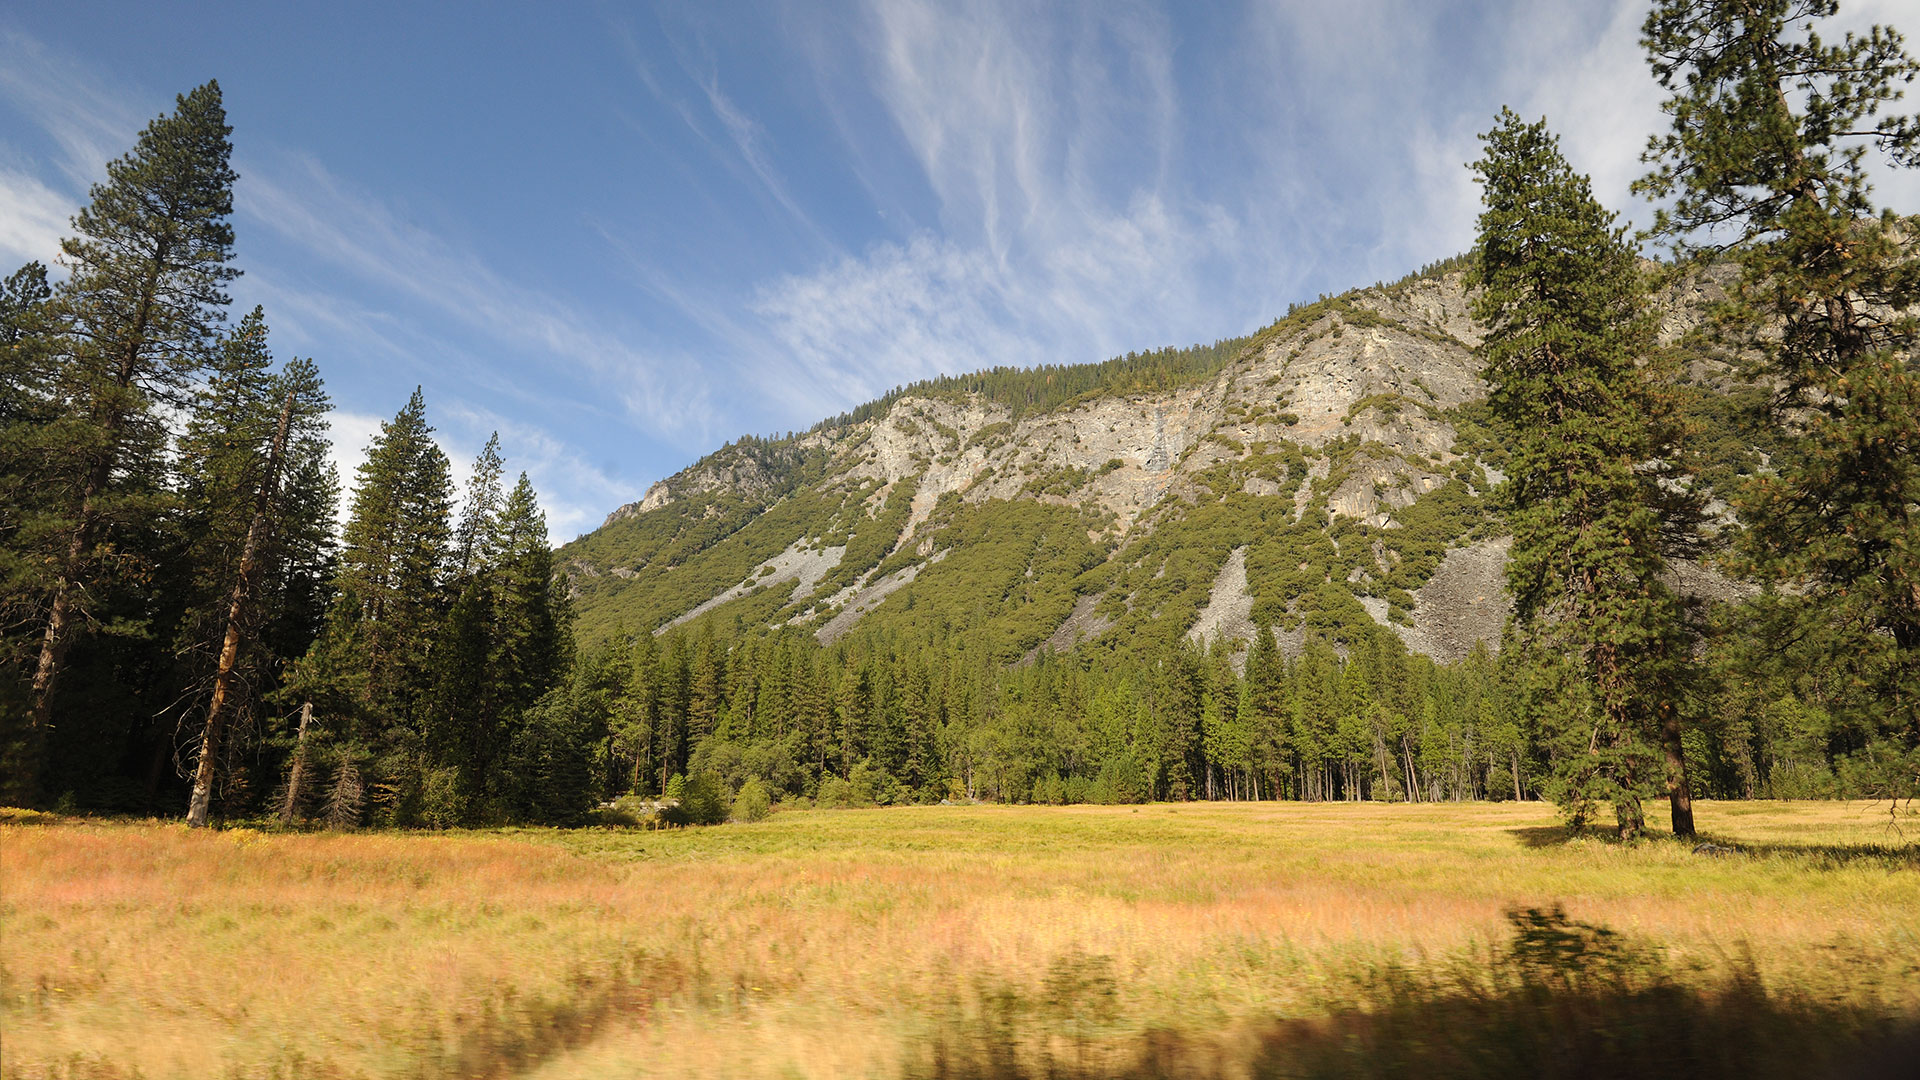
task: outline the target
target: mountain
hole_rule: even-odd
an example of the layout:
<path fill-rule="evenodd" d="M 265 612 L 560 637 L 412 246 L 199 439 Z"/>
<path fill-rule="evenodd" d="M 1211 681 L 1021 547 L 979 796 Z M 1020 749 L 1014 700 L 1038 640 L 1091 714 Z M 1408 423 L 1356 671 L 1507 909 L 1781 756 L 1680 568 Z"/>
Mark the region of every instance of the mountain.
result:
<path fill-rule="evenodd" d="M 1462 258 L 1393 283 L 1360 289 L 1299 308 L 1250 337 L 1072 367 L 994 371 L 915 384 L 787 440 L 741 439 L 694 463 L 561 550 L 585 643 L 708 620 L 729 633 L 776 627 L 806 628 L 824 645 L 857 634 L 967 643 L 1008 664 L 1046 649 L 1147 653 L 1189 638 L 1245 648 L 1259 625 L 1271 625 L 1282 648 L 1297 653 L 1309 635 L 1344 644 L 1385 629 L 1436 661 L 1460 659 L 1480 640 L 1495 645 L 1508 608 L 1502 576 L 1507 544 L 1487 506 L 1507 456 L 1487 424 Z M 1752 468 L 1764 449 L 1740 421 L 1756 390 L 1736 380 L 1726 364 L 1693 356 L 1684 406 L 1695 416 L 1707 484 Z M 1719 291 L 1710 276 L 1664 294 L 1662 342 L 1675 343 Z M 1740 587 L 1690 563 L 1675 570 L 1687 589 L 1726 597 Z"/>

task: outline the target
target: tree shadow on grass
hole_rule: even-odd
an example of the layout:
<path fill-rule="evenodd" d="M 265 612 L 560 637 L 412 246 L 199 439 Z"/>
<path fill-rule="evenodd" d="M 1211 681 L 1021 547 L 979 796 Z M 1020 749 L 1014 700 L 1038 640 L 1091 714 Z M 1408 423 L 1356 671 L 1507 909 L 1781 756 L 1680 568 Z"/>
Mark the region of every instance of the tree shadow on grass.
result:
<path fill-rule="evenodd" d="M 1666 967 L 1658 950 L 1639 945 L 1605 928 L 1571 921 L 1558 908 L 1511 911 L 1512 939 L 1484 955 L 1434 971 L 1391 967 L 1359 977 L 1318 1019 L 1276 1020 L 1234 1053 L 1193 1034 L 1162 1030 L 1090 1052 L 1083 1045 L 1064 1055 L 1046 1041 L 1046 1024 L 1029 1028 L 1023 1045 L 1019 1027 L 1006 1021 L 950 1031 L 931 1048 L 930 1059 L 905 1075 L 926 1080 L 1067 1080 L 1230 1076 L 1364 1080 L 1406 1077 L 1576 1080 L 1662 1075 L 1708 1080 L 1832 1077 L 1838 1080 L 1879 1080 L 1910 1076 L 1920 1042 L 1920 1024 L 1869 1003 L 1835 1003 L 1770 991 L 1751 967 L 1737 967 L 1717 981 L 1684 980 Z"/>
<path fill-rule="evenodd" d="M 1532 849 L 1559 846 L 1569 841 L 1574 835 L 1572 830 L 1564 826 L 1532 826 L 1510 828 L 1505 831 L 1519 840 L 1523 846 Z"/>
<path fill-rule="evenodd" d="M 1654 832 L 1633 843 L 1662 843 L 1682 845 L 1701 858 L 1772 858 L 1793 859 L 1809 869 L 1836 869 L 1859 864 L 1895 870 L 1920 870 L 1920 841 L 1891 834 L 1889 843 L 1801 844 L 1782 842 L 1746 842 L 1704 833 L 1688 840 Z M 1528 850 L 1562 846 L 1579 837 L 1588 842 L 1622 844 L 1610 831 L 1596 830 L 1577 831 L 1565 826 L 1530 826 L 1504 830 Z"/>
<path fill-rule="evenodd" d="M 1893 870 L 1920 870 L 1920 843 L 1909 842 L 1902 844 L 1803 844 L 1777 843 L 1768 844 L 1728 843 L 1721 846 L 1732 848 L 1733 854 L 1761 858 L 1784 858 L 1796 860 L 1813 869 L 1837 869 L 1848 866 L 1867 865 Z"/>

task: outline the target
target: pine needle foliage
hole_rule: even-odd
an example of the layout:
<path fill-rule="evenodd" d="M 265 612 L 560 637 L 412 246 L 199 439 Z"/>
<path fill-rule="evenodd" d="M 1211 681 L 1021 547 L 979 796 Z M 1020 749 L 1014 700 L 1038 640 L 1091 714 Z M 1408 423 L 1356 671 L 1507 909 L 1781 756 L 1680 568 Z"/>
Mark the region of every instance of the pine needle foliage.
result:
<path fill-rule="evenodd" d="M 1642 830 L 1641 796 L 1651 775 L 1649 742 L 1676 720 L 1675 670 L 1687 657 L 1679 603 L 1661 582 L 1660 525 L 1643 465 L 1659 451 L 1650 428 L 1653 369 L 1643 363 L 1653 340 L 1636 259 L 1613 215 L 1594 200 L 1587 180 L 1569 167 L 1544 121 L 1530 124 L 1504 109 L 1474 169 L 1483 187 L 1475 316 L 1491 327 L 1483 346 L 1492 413 L 1511 441 L 1510 477 L 1498 495 L 1514 538 L 1507 575 L 1525 648 L 1547 666 L 1545 709 L 1563 728 L 1556 755 L 1556 797 L 1574 823 L 1588 821 L 1599 802 L 1613 803 L 1624 836 Z"/>
<path fill-rule="evenodd" d="M 1920 385 L 1911 363 L 1920 332 L 1920 249 L 1915 220 L 1876 210 L 1866 169 L 1870 148 L 1899 165 L 1920 166 L 1920 117 L 1889 114 L 1920 70 L 1897 31 L 1880 25 L 1830 41 L 1820 36 L 1821 22 L 1839 12 L 1838 0 L 1662 0 L 1643 24 L 1643 41 L 1673 124 L 1651 140 L 1644 159 L 1653 167 L 1637 188 L 1670 204 L 1659 209 L 1654 229 L 1684 262 L 1730 257 L 1740 275 L 1710 333 L 1719 348 L 1749 358 L 1772 385 L 1774 420 L 1789 438 L 1773 469 L 1748 482 L 1737 504 L 1750 527 L 1740 538 L 1738 570 L 1789 587 L 1769 599 L 1772 621 L 1807 662 L 1850 672 L 1859 688 L 1849 706 L 1877 716 L 1901 744 L 1887 759 L 1885 794 L 1920 791 Z"/>
<path fill-rule="evenodd" d="M 54 338 L 59 359 L 50 393 L 65 419 L 40 434 L 58 439 L 54 451 L 72 464 L 58 476 L 56 542 L 41 577 L 41 644 L 32 680 L 31 739 L 38 740 L 54 721 L 55 693 L 72 644 L 96 624 L 95 614 L 112 581 L 137 577 L 144 569 L 128 563 L 127 531 L 146 527 L 165 509 L 164 478 L 158 475 L 167 436 L 162 404 L 181 404 L 184 387 L 204 368 L 214 348 L 229 299 L 224 287 L 240 273 L 229 265 L 233 250 L 231 144 L 219 85 L 211 81 L 178 98 L 175 110 L 143 128 L 132 151 L 106 165 L 107 179 L 90 190 L 90 203 L 72 219 L 76 234 L 61 243 L 69 278 L 56 290 Z"/>

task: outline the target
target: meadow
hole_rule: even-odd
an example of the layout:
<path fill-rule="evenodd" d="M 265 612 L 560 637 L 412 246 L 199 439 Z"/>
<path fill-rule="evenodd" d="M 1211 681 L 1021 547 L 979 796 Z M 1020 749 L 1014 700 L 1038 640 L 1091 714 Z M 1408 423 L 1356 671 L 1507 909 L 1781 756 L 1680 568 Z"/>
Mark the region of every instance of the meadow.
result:
<path fill-rule="evenodd" d="M 1699 822 L 1723 854 L 1661 839 L 1626 845 L 1566 833 L 1542 804 L 1201 804 L 1051 807 L 973 806 L 783 811 L 760 823 L 677 830 L 320 833 L 190 830 L 176 824 L 16 816 L 0 826 L 0 1075 L 15 1077 L 686 1077 L 1603 1075 L 1613 1066 L 1685 1061 L 1697 1076 L 1805 1075 L 1832 1061 L 1897 1052 L 1920 1003 L 1920 820 L 1879 803 L 1702 803 Z"/>

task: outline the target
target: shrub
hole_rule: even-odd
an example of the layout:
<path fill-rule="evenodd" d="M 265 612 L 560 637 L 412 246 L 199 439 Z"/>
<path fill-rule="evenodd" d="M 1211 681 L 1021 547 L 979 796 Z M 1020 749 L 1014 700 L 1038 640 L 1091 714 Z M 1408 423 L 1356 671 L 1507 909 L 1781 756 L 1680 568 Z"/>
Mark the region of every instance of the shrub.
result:
<path fill-rule="evenodd" d="M 608 805 L 598 808 L 589 815 L 589 823 L 610 827 L 635 827 L 648 824 L 656 818 L 657 812 L 650 802 L 636 795 L 625 795 Z"/>
<path fill-rule="evenodd" d="M 424 777 L 418 805 L 418 819 L 420 823 L 433 828 L 446 829 L 461 823 L 464 807 L 455 770 L 448 768 L 430 769 Z"/>
<path fill-rule="evenodd" d="M 768 817 L 771 811 L 771 796 L 765 784 L 755 778 L 746 782 L 735 797 L 732 809 L 732 820 L 743 822 L 759 822 Z"/>
<path fill-rule="evenodd" d="M 681 780 L 679 802 L 662 812 L 661 819 L 672 825 L 709 825 L 724 822 L 728 814 L 725 783 L 714 773 L 702 772 Z"/>
<path fill-rule="evenodd" d="M 822 808 L 847 808 L 854 805 L 851 788 L 845 779 L 834 776 L 828 776 L 820 782 L 816 796 L 816 805 Z"/>

